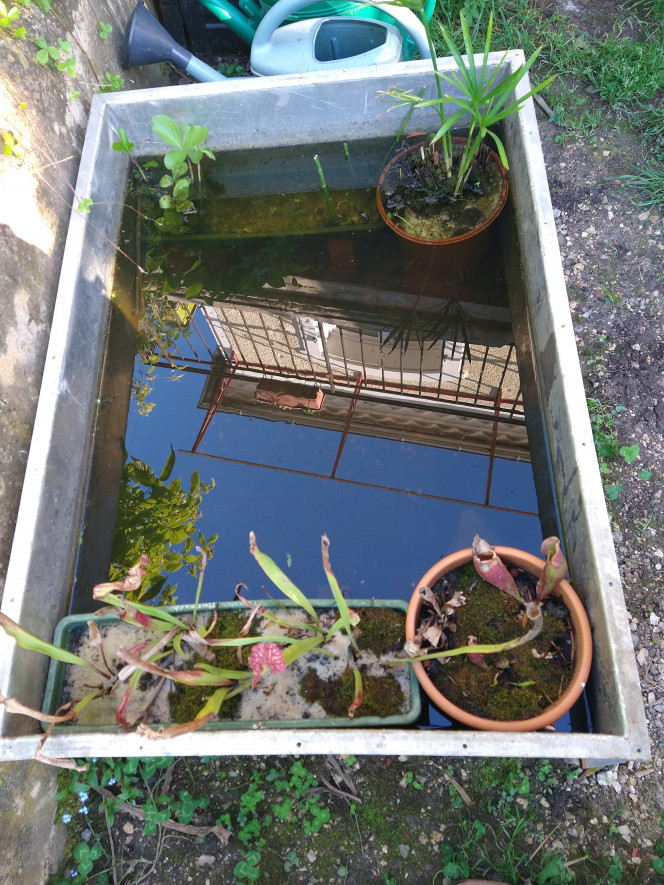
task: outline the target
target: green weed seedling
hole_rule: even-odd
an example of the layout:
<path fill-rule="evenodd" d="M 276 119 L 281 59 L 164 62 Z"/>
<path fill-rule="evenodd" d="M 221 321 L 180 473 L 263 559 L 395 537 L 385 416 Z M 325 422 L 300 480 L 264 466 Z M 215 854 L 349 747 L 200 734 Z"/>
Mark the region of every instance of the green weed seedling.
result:
<path fill-rule="evenodd" d="M 515 760 L 512 767 L 508 772 L 501 789 L 500 796 L 496 802 L 490 800 L 488 806 L 490 812 L 499 819 L 513 820 L 515 809 L 516 798 L 520 796 L 524 797 L 530 794 L 530 779 L 523 769 L 519 760 Z"/>
<path fill-rule="evenodd" d="M 608 500 L 617 500 L 620 495 L 623 491 L 623 485 L 620 483 L 610 483 L 605 486 L 605 490 Z"/>
<path fill-rule="evenodd" d="M 461 822 L 462 835 L 457 846 L 447 843 L 441 843 L 440 849 L 442 865 L 435 875 L 433 881 L 434 885 L 439 876 L 444 880 L 456 881 L 467 878 L 479 868 L 479 847 L 487 832 L 486 828 L 478 819 L 471 823 L 465 820 Z"/>
<path fill-rule="evenodd" d="M 623 882 L 623 865 L 618 855 L 613 854 L 610 858 L 606 873 L 607 877 L 607 882 L 611 885 L 616 885 Z"/>
<path fill-rule="evenodd" d="M 587 403 L 597 455 L 600 462 L 608 458 L 614 458 L 618 455 L 619 445 L 616 430 L 614 424 L 614 419 L 616 415 L 625 411 L 626 407 L 620 404 L 613 408 L 602 403 L 598 399 L 588 398 Z"/>
<path fill-rule="evenodd" d="M 100 39 L 105 40 L 109 37 L 113 29 L 112 25 L 101 22 L 98 23 L 99 27 L 99 35 Z"/>
<path fill-rule="evenodd" d="M 287 873 L 291 872 L 291 870 L 297 869 L 300 864 L 300 860 L 298 854 L 294 850 L 288 851 L 288 853 L 284 862 L 284 871 Z"/>
<path fill-rule="evenodd" d="M 261 856 L 258 851 L 253 850 L 248 852 L 244 859 L 238 862 L 235 867 L 233 873 L 237 880 L 241 881 L 254 882 L 259 878 L 260 872 L 258 865 L 260 862 Z"/>
<path fill-rule="evenodd" d="M 631 446 L 623 446 L 619 449 L 619 453 L 624 459 L 626 464 L 632 463 L 636 459 L 640 452 L 640 448 L 638 444 L 635 444 Z"/>
<path fill-rule="evenodd" d="M 118 140 L 113 143 L 112 148 L 116 151 L 130 154 L 134 147 L 134 143 L 130 141 L 125 130 L 121 127 L 118 131 Z"/>
<path fill-rule="evenodd" d="M 574 872 L 570 870 L 561 856 L 555 856 L 547 861 L 542 869 L 536 876 L 534 880 L 535 885 L 567 885 L 567 883 L 573 883 L 577 880 Z"/>
<path fill-rule="evenodd" d="M 20 17 L 20 10 L 14 6 L 7 7 L 4 2 L 0 1 L 0 27 L 14 36 L 21 39 L 25 39 L 27 30 L 23 27 L 16 27 Z"/>
<path fill-rule="evenodd" d="M 118 128 L 118 140 L 114 142 L 112 146 L 113 150 L 130 155 L 134 148 L 134 143 L 130 141 L 126 131 L 122 128 Z M 131 156 L 132 161 L 139 173 L 145 184 L 148 185 L 148 180 L 143 169 L 137 160 Z M 162 342 L 167 349 L 169 342 Z M 145 164 L 147 169 L 148 163 Z M 144 319 L 142 317 L 140 323 Z"/>
<path fill-rule="evenodd" d="M 452 808 L 457 809 L 463 807 L 463 799 L 454 785 L 451 781 L 449 784 L 449 795 Z M 453 775 L 453 767 L 451 764 L 447 766 L 447 773 L 452 777 Z"/>
<path fill-rule="evenodd" d="M 21 159 L 23 155 L 20 147 L 19 142 L 11 132 L 5 131 L 3 134 L 3 154 L 7 157 L 14 157 L 18 159 Z"/>
<path fill-rule="evenodd" d="M 261 777 L 259 772 L 254 772 L 250 782 L 240 798 L 240 806 L 237 816 L 237 821 L 239 828 L 237 835 L 241 842 L 247 847 L 253 844 L 261 848 L 266 842 L 260 836 L 263 824 L 258 812 L 258 807 L 264 797 L 264 792 L 259 787 Z"/>
<path fill-rule="evenodd" d="M 121 881 L 117 869 L 117 855 L 113 861 L 113 847 L 105 848 L 105 828 L 98 832 L 100 815 L 106 829 L 113 827 L 118 809 L 126 813 L 126 806 L 135 807 L 138 816 L 143 818 L 145 835 L 152 835 L 166 827 L 190 823 L 196 810 L 207 808 L 211 801 L 209 796 L 195 797 L 185 788 L 180 788 L 176 795 L 171 795 L 168 786 L 176 766 L 187 765 L 185 760 L 165 756 L 158 757 L 119 759 L 108 758 L 80 760 L 77 764 L 81 770 L 61 774 L 57 793 L 58 813 L 63 823 L 70 824 L 74 819 L 84 820 L 85 829 L 92 834 L 70 851 L 76 865 L 69 869 L 69 877 L 55 879 L 54 885 L 66 885 L 73 877 L 78 881 L 93 881 L 102 885 L 109 885 L 109 871 L 113 871 L 113 882 Z M 130 878 L 128 872 L 123 882 L 138 882 L 140 877 Z M 149 860 L 133 861 L 131 868 L 138 863 L 150 864 Z M 189 773 L 193 785 L 193 776 Z"/>
<path fill-rule="evenodd" d="M 408 771 L 404 773 L 403 784 L 405 786 L 411 785 L 416 790 L 423 790 L 423 784 L 418 780 L 414 776 L 413 771 Z"/>
<path fill-rule="evenodd" d="M 633 463 L 640 454 L 640 448 L 638 444 L 627 446 L 620 446 L 617 431 L 614 424 L 615 416 L 627 410 L 623 404 L 619 404 L 612 408 L 593 398 L 588 398 L 587 402 L 593 435 L 601 473 L 608 474 L 610 470 L 607 462 L 621 456 L 626 464 Z M 609 500 L 616 500 L 623 491 L 623 485 L 618 482 L 605 483 L 605 492 Z M 650 478 L 650 471 L 643 470 L 637 475 L 641 479 L 646 480 Z"/>
<path fill-rule="evenodd" d="M 109 93 L 121 91 L 125 88 L 125 82 L 123 77 L 119 74 L 112 74 L 108 71 L 99 83 L 96 91 L 100 93 Z"/>
<path fill-rule="evenodd" d="M 102 856 L 103 850 L 98 841 L 91 845 L 81 841 L 74 849 L 73 854 L 74 858 L 77 863 L 77 871 L 82 878 L 86 878 L 93 868 L 94 862 Z M 95 877 L 97 881 L 100 881 L 99 877 Z"/>
<path fill-rule="evenodd" d="M 65 72 L 73 78 L 76 77 L 76 62 L 71 53 L 71 43 L 58 38 L 58 47 L 48 44 L 44 38 L 35 38 L 33 41 L 38 48 L 34 58 L 41 66 L 50 66 L 55 67 L 58 71 Z"/>
<path fill-rule="evenodd" d="M 658 856 L 653 861 L 652 865 L 655 872 L 659 875 L 664 876 L 664 838 L 656 840 L 655 846 Z M 659 822 L 660 828 L 664 829 L 664 813 L 660 816 L 660 820 Z"/>
<path fill-rule="evenodd" d="M 250 75 L 243 64 L 235 62 L 229 62 L 221 65 L 219 69 L 221 73 L 223 73 L 225 77 L 229 78 L 246 77 Z"/>
<path fill-rule="evenodd" d="M 552 793 L 552 789 L 557 783 L 558 779 L 555 773 L 553 765 L 550 761 L 546 759 L 542 761 L 537 769 L 536 774 L 537 779 L 548 794 Z"/>

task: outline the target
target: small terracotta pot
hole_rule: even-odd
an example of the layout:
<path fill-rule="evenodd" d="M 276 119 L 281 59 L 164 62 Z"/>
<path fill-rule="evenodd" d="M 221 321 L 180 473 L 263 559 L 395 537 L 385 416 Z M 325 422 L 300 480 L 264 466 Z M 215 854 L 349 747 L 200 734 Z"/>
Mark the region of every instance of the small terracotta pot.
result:
<path fill-rule="evenodd" d="M 380 214 L 386 225 L 403 239 L 411 243 L 425 246 L 456 247 L 456 252 L 461 253 L 459 257 L 467 258 L 473 249 L 480 258 L 490 243 L 490 228 L 500 214 L 507 200 L 508 192 L 508 182 L 507 173 L 497 153 L 489 149 L 490 156 L 499 169 L 502 179 L 502 192 L 498 203 L 492 215 L 475 228 L 457 237 L 438 239 L 428 239 L 413 235 L 399 226 L 389 217 L 382 198 L 382 185 L 391 168 L 402 161 L 407 155 L 426 145 L 428 141 L 419 141 L 399 152 L 387 163 L 379 178 L 377 186 L 377 206 Z M 465 139 L 453 137 L 452 142 L 458 145 L 465 145 Z"/>
<path fill-rule="evenodd" d="M 558 700 L 537 716 L 526 720 L 512 721 L 493 720 L 474 715 L 455 705 L 442 694 L 428 676 L 425 665 L 421 662 L 412 663 L 417 679 L 428 696 L 437 707 L 450 718 L 469 727 L 482 730 L 522 732 L 539 730 L 554 723 L 570 709 L 584 690 L 590 670 L 592 655 L 592 636 L 587 616 L 581 601 L 567 580 L 563 580 L 555 592 L 568 608 L 575 638 L 576 661 L 572 682 Z M 421 579 L 411 598 L 406 619 L 406 639 L 413 639 L 416 632 L 422 601 L 419 590 L 423 586 L 431 587 L 447 573 L 472 561 L 472 548 L 466 548 L 444 558 L 434 565 Z M 513 548 L 496 546 L 496 553 L 506 565 L 514 565 L 538 577 L 545 562 L 526 552 Z"/>
<path fill-rule="evenodd" d="M 470 880 L 465 880 L 462 882 L 458 883 L 458 885 L 506 885 L 506 883 L 500 882 L 493 880 L 481 880 L 474 879 Z"/>

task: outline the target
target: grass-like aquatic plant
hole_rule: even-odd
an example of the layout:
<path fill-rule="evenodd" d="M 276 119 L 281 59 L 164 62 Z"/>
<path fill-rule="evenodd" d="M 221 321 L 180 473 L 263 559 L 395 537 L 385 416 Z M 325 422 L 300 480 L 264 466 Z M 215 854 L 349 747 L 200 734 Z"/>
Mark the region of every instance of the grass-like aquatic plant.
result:
<path fill-rule="evenodd" d="M 464 46 L 458 46 L 447 29 L 441 25 L 442 36 L 459 70 L 448 75 L 439 71 L 429 25 L 425 15 L 423 0 L 393 0 L 395 5 L 408 7 L 418 13 L 425 28 L 430 48 L 437 95 L 433 99 L 393 86 L 385 94 L 398 102 L 396 107 L 419 108 L 433 108 L 439 119 L 439 129 L 430 137 L 429 155 L 434 163 L 442 168 L 447 179 L 456 176 L 453 195 L 456 199 L 465 186 L 478 157 L 485 137 L 491 139 L 505 168 L 509 168 L 505 147 L 495 129 L 496 125 L 521 109 L 529 98 L 550 84 L 554 78 L 548 78 L 517 99 L 512 101 L 513 91 L 526 75 L 539 54 L 540 48 L 536 49 L 525 63 L 504 78 L 500 78 L 507 52 L 493 70 L 488 67 L 493 25 L 493 12 L 490 16 L 480 64 L 476 64 L 470 31 L 464 13 L 459 13 Z M 454 127 L 464 124 L 469 115 L 468 131 L 460 158 L 455 158 L 452 141 Z M 458 109 L 448 116 L 446 109 L 448 105 L 456 105 Z M 451 95 L 444 90 L 452 86 L 459 94 Z"/>

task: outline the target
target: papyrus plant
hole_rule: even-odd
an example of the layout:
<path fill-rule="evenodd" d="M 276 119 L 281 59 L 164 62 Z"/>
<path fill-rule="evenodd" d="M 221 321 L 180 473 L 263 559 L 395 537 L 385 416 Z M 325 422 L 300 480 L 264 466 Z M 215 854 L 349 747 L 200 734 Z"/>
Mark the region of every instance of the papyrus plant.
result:
<path fill-rule="evenodd" d="M 554 78 L 548 78 L 517 99 L 512 99 L 514 89 L 527 74 L 539 54 L 541 47 L 537 49 L 524 64 L 506 76 L 502 77 L 507 51 L 493 71 L 488 67 L 493 24 L 493 12 L 489 17 L 486 37 L 480 63 L 476 64 L 470 31 L 464 15 L 460 12 L 460 23 L 463 36 L 463 47 L 458 46 L 447 29 L 441 25 L 442 36 L 459 70 L 448 75 L 439 72 L 429 24 L 424 13 L 425 0 L 391 0 L 394 4 L 412 9 L 419 15 L 426 30 L 435 77 L 436 97 L 427 99 L 421 95 L 393 86 L 385 95 L 397 100 L 396 107 L 421 108 L 432 108 L 438 116 L 440 128 L 430 137 L 431 154 L 441 166 L 447 179 L 456 176 L 453 197 L 458 197 L 467 182 L 472 168 L 478 157 L 483 140 L 487 137 L 491 139 L 506 169 L 509 165 L 504 145 L 495 128 L 504 119 L 518 112 L 529 98 L 550 84 Z M 468 129 L 461 155 L 455 169 L 452 141 L 452 130 L 459 125 L 467 125 Z M 458 108 L 451 115 L 447 115 L 447 105 L 454 105 Z M 450 96 L 448 89 L 454 86 L 455 94 Z"/>

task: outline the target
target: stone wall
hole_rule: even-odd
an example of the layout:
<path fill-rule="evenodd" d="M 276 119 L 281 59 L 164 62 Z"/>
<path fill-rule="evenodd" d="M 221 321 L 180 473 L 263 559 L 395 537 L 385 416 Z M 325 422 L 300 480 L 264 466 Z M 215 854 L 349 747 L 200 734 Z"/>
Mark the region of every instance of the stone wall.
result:
<path fill-rule="evenodd" d="M 124 78 L 126 89 L 167 84 L 169 71 L 158 66 L 128 71 L 124 66 L 124 31 L 137 0 L 68 0 L 54 3 L 46 15 L 33 3 L 30 9 L 19 8 L 20 17 L 12 26 L 26 29 L 24 40 L 0 27 L 0 144 L 8 146 L 9 154 L 0 155 L 0 595 L 4 584 L 46 352 L 66 233 L 72 204 L 76 204 L 74 189 L 91 98 L 107 74 Z M 35 762 L 7 764 L 0 766 L 0 832 L 4 833 L 0 882 L 40 884 L 49 881 L 64 847 L 65 825 L 55 820 L 56 770 Z M 52 66 L 41 67 L 35 60 L 36 38 L 43 38 L 49 46 L 59 47 L 58 39 L 70 43 L 76 76 Z M 100 38 L 100 22 L 113 27 L 106 39 Z"/>
<path fill-rule="evenodd" d="M 124 31 L 137 0 L 71 0 L 53 5 L 47 15 L 33 4 L 30 9 L 22 9 L 14 25 L 27 31 L 23 40 L 0 28 L 0 144 L 7 133 L 17 142 L 15 150 L 21 155 L 0 156 L 0 302 L 2 313 L 0 334 L 0 597 L 4 583 L 49 334 L 71 204 L 75 203 L 74 186 L 92 96 L 108 75 L 124 77 L 126 89 L 165 84 L 169 73 L 158 65 L 129 71 L 124 66 Z M 69 42 L 76 67 L 74 76 L 53 66 L 41 67 L 35 59 L 37 37 L 58 48 L 58 40 Z M 100 22 L 113 27 L 107 39 L 100 38 Z"/>

